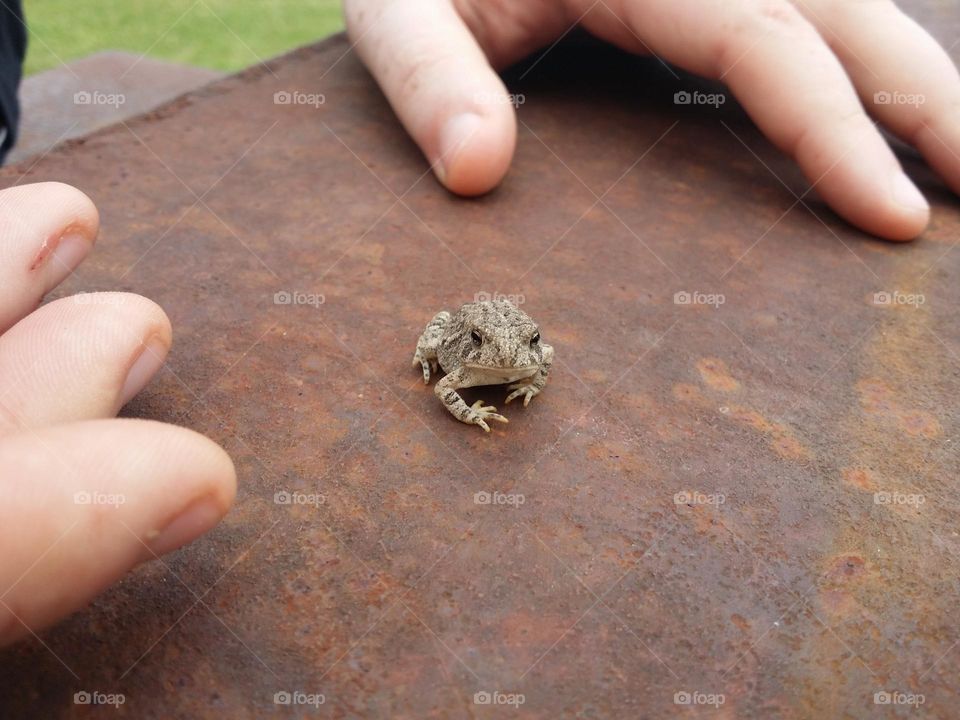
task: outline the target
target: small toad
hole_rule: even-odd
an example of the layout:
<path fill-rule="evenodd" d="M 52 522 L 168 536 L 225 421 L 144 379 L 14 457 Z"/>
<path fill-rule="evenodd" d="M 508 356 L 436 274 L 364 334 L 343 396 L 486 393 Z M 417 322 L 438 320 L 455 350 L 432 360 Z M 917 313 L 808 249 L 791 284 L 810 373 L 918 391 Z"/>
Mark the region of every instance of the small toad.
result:
<path fill-rule="evenodd" d="M 426 327 L 417 344 L 412 366 L 422 366 L 424 383 L 428 385 L 431 372 L 437 373 L 438 366 L 447 374 L 435 385 L 435 393 L 452 415 L 464 423 L 477 425 L 487 432 L 491 431 L 486 421 L 508 422 L 507 418 L 497 414 L 495 406 L 484 406 L 481 399 L 469 407 L 456 390 L 474 386 L 512 383 L 506 404 L 523 395 L 525 407 L 545 386 L 554 355 L 553 347 L 543 342 L 537 324 L 525 313 L 507 300 L 477 302 L 465 304 L 453 315 L 446 311 L 439 311 Z"/>

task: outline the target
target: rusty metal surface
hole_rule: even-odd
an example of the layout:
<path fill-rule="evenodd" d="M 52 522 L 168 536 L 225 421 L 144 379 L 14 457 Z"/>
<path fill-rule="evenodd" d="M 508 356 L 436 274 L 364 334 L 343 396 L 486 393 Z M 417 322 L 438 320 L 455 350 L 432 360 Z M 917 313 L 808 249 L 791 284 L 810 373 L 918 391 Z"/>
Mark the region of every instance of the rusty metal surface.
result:
<path fill-rule="evenodd" d="M 875 706 L 876 691 L 923 694 L 926 717 L 954 717 L 960 664 L 956 455 L 960 294 L 957 202 L 916 158 L 905 163 L 935 204 L 933 225 L 919 242 L 901 246 L 873 240 L 845 225 L 814 199 L 795 202 L 804 181 L 728 103 L 718 111 L 674 107 L 678 82 L 652 64 L 603 53 L 593 66 L 560 47 L 514 88 L 525 94 L 516 163 L 502 188 L 482 200 L 460 201 L 441 190 L 359 63 L 338 37 L 208 87 L 148 116 L 58 149 L 28 171 L 23 180 L 59 179 L 85 188 L 100 208 L 103 231 L 95 254 L 62 292 L 118 288 L 148 295 L 167 309 L 177 337 L 165 371 L 124 413 L 182 423 L 218 439 L 233 455 L 241 478 L 237 506 L 216 532 L 160 563 L 143 566 L 85 610 L 35 640 L 0 653 L 0 708 L 4 717 L 93 717 L 95 710 L 71 703 L 79 688 L 126 694 L 116 717 L 586 717 L 867 717 L 918 714 L 913 708 Z M 558 354 L 550 384 L 528 408 L 508 407 L 510 423 L 487 435 L 452 419 L 409 365 L 416 338 L 433 313 L 483 291 L 521 294 Z M 921 14 L 942 40 L 957 36 L 957 20 L 932 3 Z M 275 706 L 276 691 L 324 694 L 318 708 Z M 324 93 L 320 106 L 273 104 L 275 91 Z M 483 691 L 524 694 L 520 709 L 474 703 Z M 677 692 L 724 695 L 721 707 L 676 705 Z M 320 306 L 274 303 L 283 291 L 323 294 Z M 876 292 L 923 294 L 924 303 L 877 305 Z M 723 304 L 677 304 L 677 292 L 723 295 Z M 315 506 L 274 502 L 284 491 L 324 496 Z M 522 504 L 476 504 L 476 492 L 523 496 Z M 4 184 L 17 181 L 22 168 L 4 171 Z M 473 395 L 498 404 L 498 389 Z"/>

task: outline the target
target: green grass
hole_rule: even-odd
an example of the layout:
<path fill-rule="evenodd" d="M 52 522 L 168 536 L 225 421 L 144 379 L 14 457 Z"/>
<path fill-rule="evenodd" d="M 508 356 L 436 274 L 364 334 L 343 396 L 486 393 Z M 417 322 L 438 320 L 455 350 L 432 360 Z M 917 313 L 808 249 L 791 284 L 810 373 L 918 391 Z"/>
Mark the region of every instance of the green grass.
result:
<path fill-rule="evenodd" d="M 29 74 L 58 66 L 62 63 L 103 50 L 122 50 L 170 61 L 222 70 L 236 70 L 269 58 L 289 49 L 322 38 L 343 28 L 340 0 L 25 0 L 24 9 L 30 36 L 25 71 Z"/>

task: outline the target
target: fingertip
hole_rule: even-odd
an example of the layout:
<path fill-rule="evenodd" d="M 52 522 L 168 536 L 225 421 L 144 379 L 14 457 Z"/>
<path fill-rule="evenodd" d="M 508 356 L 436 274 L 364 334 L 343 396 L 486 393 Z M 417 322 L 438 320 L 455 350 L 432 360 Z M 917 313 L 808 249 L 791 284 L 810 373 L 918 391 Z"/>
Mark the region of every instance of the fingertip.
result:
<path fill-rule="evenodd" d="M 495 113 L 484 114 L 468 111 L 451 116 L 441 127 L 438 142 L 440 157 L 436 160 L 435 168 L 438 178 L 451 192 L 466 196 L 476 196 L 489 192 L 500 183 L 508 171 L 514 152 L 516 140 L 516 120 L 512 109 L 508 106 Z"/>
<path fill-rule="evenodd" d="M 888 233 L 877 233 L 889 239 L 899 241 L 906 241 L 913 240 L 924 231 L 930 221 L 930 208 L 929 204 L 921 192 L 907 175 L 901 172 L 895 174 L 891 184 L 891 199 L 895 209 L 896 219 L 889 224 Z"/>
<path fill-rule="evenodd" d="M 861 177 L 858 185 L 851 182 L 837 182 L 828 177 L 818 187 L 820 193 L 839 215 L 862 230 L 883 239 L 896 242 L 906 242 L 916 239 L 926 228 L 930 219 L 930 208 L 921 193 L 905 175 L 897 172 L 885 184 L 881 176 L 873 182 Z"/>
<path fill-rule="evenodd" d="M 221 518 L 228 512 L 233 505 L 236 497 L 237 487 L 237 477 L 236 468 L 232 459 L 225 449 L 211 440 L 201 435 L 212 447 L 212 467 L 211 478 L 214 491 L 214 496 L 217 501 Z"/>
<path fill-rule="evenodd" d="M 171 454 L 190 458 L 189 463 L 193 477 L 193 497 L 210 497 L 220 512 L 221 518 L 229 510 L 235 499 L 237 484 L 236 468 L 230 456 L 223 447 L 209 438 L 189 428 L 175 427 L 149 420 L 134 421 L 156 426 L 157 432 L 169 432 L 171 440 L 177 444 L 177 448 L 171 448 Z"/>
<path fill-rule="evenodd" d="M 904 171 L 894 153 L 875 127 L 861 111 L 843 118 L 827 117 L 823 122 L 808 127 L 802 138 L 791 150 L 812 185 L 839 215 L 866 232 L 890 241 L 907 241 L 916 238 L 927 226 L 930 216 L 929 204 Z"/>
<path fill-rule="evenodd" d="M 0 609 L 0 646 L 47 625 L 81 607 L 134 566 L 191 542 L 217 525 L 232 505 L 236 491 L 236 472 L 232 461 L 221 447 L 194 431 L 146 420 L 92 420 L 12 435 L 0 440 L 0 461 L 7 472 L 1 478 L 6 501 L 0 505 L 0 539 L 5 550 L 4 562 L 0 564 L 0 587 L 7 588 Z"/>
<path fill-rule="evenodd" d="M 197 454 L 197 463 L 193 466 L 194 480 L 193 498 L 172 516 L 159 523 L 159 527 L 146 533 L 143 560 L 149 560 L 177 549 L 197 539 L 217 526 L 232 507 L 236 494 L 236 470 L 231 458 L 222 447 L 211 440 L 193 431 L 180 428 L 186 435 L 192 452 Z"/>

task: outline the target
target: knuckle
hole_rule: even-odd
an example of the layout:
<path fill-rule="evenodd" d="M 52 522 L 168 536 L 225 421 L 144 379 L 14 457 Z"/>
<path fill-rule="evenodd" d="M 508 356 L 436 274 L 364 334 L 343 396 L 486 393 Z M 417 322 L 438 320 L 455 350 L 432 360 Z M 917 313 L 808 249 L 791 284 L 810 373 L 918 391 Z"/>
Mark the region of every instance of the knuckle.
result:
<path fill-rule="evenodd" d="M 421 88 L 428 84 L 427 79 L 435 74 L 446 71 L 452 63 L 458 62 L 458 58 L 450 53 L 438 52 L 434 49 L 423 47 L 421 49 L 412 51 L 396 68 L 392 79 L 401 98 L 418 94 Z"/>
<path fill-rule="evenodd" d="M 800 11 L 792 4 L 786 0 L 752 0 L 739 6 L 735 13 L 734 30 L 753 36 L 757 33 L 793 33 L 807 25 L 806 20 Z"/>
<path fill-rule="evenodd" d="M 750 0 L 749 2 L 739 3 L 728 10 L 729 18 L 718 35 L 717 43 L 714 53 L 718 67 L 724 70 L 736 63 L 741 56 L 761 40 L 767 37 L 792 39 L 799 35 L 815 31 L 798 9 L 786 0 Z"/>

